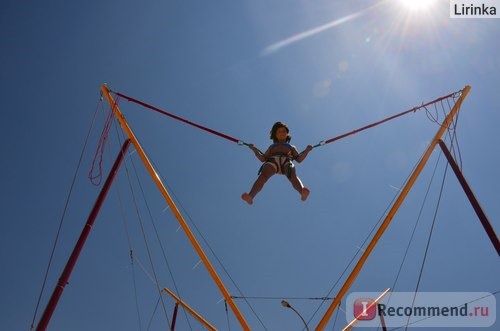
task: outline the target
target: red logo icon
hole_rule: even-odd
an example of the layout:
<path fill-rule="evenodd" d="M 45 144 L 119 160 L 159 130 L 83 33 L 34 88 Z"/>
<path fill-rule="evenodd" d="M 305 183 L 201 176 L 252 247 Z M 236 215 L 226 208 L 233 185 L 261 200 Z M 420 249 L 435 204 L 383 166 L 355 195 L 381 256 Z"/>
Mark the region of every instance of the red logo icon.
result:
<path fill-rule="evenodd" d="M 355 318 L 359 320 L 371 320 L 375 318 L 376 316 L 376 310 L 377 306 L 376 302 L 372 299 L 366 298 L 359 298 L 354 301 L 353 306 L 353 313 Z"/>

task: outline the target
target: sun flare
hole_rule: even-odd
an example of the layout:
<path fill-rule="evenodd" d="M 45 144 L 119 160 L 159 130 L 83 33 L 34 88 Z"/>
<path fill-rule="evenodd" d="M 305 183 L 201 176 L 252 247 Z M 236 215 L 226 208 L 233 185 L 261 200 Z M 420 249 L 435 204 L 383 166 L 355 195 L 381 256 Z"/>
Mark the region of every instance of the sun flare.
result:
<path fill-rule="evenodd" d="M 400 4 L 410 11 L 426 11 L 432 8 L 436 1 L 437 0 L 399 0 Z"/>

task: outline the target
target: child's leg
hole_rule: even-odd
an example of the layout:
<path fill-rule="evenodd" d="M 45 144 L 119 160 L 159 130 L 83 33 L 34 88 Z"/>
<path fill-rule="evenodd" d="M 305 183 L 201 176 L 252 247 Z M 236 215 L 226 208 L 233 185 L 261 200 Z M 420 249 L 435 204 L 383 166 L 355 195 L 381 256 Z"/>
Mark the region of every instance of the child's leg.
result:
<path fill-rule="evenodd" d="M 269 164 L 265 164 L 263 167 L 262 172 L 254 183 L 249 193 L 245 193 L 242 195 L 242 199 L 246 201 L 249 205 L 253 203 L 253 199 L 256 195 L 263 187 L 264 185 L 270 177 L 274 175 L 276 171 L 274 167 L 273 166 Z"/>
<path fill-rule="evenodd" d="M 304 201 L 306 200 L 310 192 L 309 189 L 305 188 L 300 179 L 296 174 L 295 168 L 294 167 L 290 170 L 291 172 L 289 178 L 290 181 L 295 190 L 297 190 L 301 196 L 301 200 Z"/>

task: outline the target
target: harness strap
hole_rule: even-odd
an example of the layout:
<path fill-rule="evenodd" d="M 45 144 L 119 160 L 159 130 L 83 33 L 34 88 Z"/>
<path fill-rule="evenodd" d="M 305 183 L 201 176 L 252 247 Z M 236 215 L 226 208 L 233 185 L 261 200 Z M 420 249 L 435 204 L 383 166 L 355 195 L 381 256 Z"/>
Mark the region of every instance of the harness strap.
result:
<path fill-rule="evenodd" d="M 258 174 L 259 175 L 261 174 L 264 166 L 267 163 L 271 164 L 275 169 L 275 172 L 281 174 L 285 174 L 289 179 L 291 178 L 292 170 L 294 166 L 294 165 L 291 159 L 287 154 L 279 153 L 280 154 L 276 154 L 269 158 L 264 162 L 263 163 L 259 169 Z M 282 158 L 285 160 L 281 161 L 281 159 Z M 285 169 L 286 168 L 286 173 L 284 173 Z M 288 167 L 285 166 L 287 166 L 288 163 Z"/>

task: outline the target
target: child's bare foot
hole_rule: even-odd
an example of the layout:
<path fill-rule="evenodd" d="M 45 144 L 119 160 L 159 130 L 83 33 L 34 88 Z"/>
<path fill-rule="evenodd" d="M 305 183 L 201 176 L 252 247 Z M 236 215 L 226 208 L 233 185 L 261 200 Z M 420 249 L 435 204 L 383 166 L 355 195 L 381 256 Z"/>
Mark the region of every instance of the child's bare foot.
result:
<path fill-rule="evenodd" d="M 244 201 L 246 201 L 249 205 L 253 204 L 253 198 L 247 193 L 243 193 L 241 197 Z"/>
<path fill-rule="evenodd" d="M 309 194 L 310 194 L 310 190 L 304 187 L 305 188 L 302 188 L 301 196 L 301 200 L 304 201 L 307 199 Z"/>

